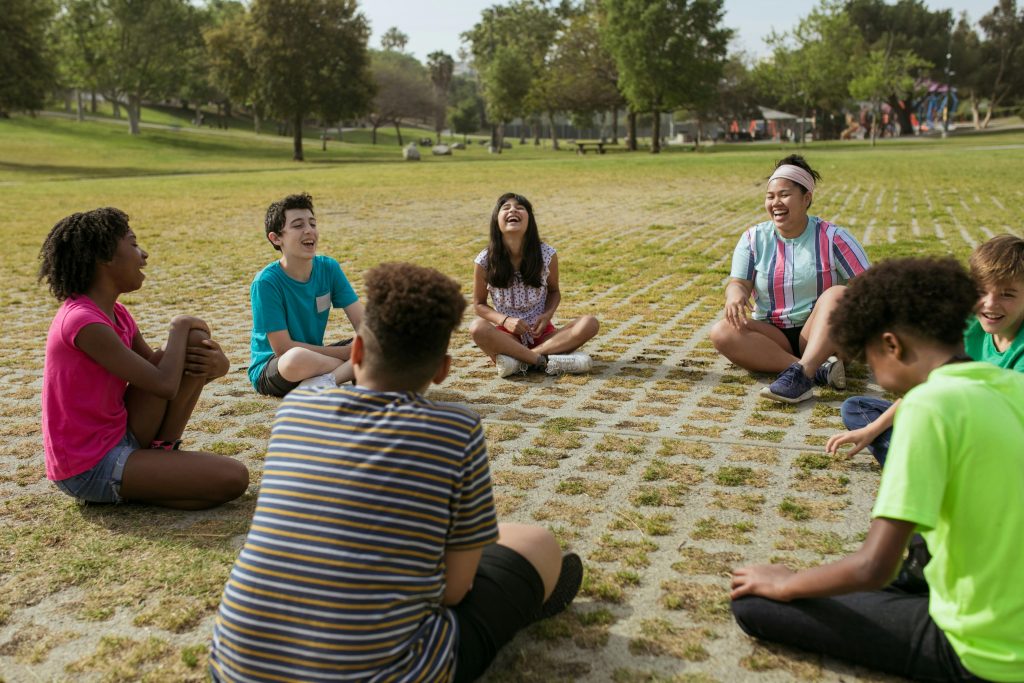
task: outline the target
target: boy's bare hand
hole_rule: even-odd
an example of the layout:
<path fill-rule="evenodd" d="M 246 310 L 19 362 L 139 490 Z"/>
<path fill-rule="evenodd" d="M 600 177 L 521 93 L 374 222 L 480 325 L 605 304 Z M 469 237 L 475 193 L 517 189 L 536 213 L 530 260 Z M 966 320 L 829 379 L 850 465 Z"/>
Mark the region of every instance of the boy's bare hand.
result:
<path fill-rule="evenodd" d="M 845 453 L 846 457 L 851 457 L 859 452 L 869 445 L 875 438 L 864 428 L 859 429 L 838 433 L 830 437 L 826 443 L 825 450 L 830 454 L 835 455 L 839 454 L 839 448 L 844 445 L 851 443 L 854 447 Z"/>
<path fill-rule="evenodd" d="M 202 340 L 202 346 L 189 346 L 186 351 L 185 366 L 185 373 L 194 376 L 203 376 L 210 380 L 225 376 L 230 368 L 230 364 L 218 343 L 211 339 Z"/>
<path fill-rule="evenodd" d="M 784 589 L 785 583 L 794 572 L 785 566 L 773 564 L 771 565 L 758 565 L 739 568 L 733 571 L 732 576 L 730 598 L 734 599 L 747 595 L 756 595 L 779 601 L 789 601 Z"/>

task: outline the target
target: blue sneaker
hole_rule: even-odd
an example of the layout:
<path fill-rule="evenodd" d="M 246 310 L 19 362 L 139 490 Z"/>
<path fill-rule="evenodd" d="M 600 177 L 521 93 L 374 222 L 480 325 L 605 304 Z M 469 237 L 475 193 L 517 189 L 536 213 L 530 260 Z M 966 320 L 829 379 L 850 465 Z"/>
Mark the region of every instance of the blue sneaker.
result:
<path fill-rule="evenodd" d="M 779 374 L 775 381 L 761 390 L 760 396 L 785 403 L 798 403 L 812 397 L 814 382 L 804 375 L 802 365 L 798 362 L 791 365 Z"/>
<path fill-rule="evenodd" d="M 843 391 L 846 387 L 845 367 L 843 361 L 834 356 L 830 356 L 817 370 L 814 377 L 814 383 L 819 386 L 828 386 Z"/>

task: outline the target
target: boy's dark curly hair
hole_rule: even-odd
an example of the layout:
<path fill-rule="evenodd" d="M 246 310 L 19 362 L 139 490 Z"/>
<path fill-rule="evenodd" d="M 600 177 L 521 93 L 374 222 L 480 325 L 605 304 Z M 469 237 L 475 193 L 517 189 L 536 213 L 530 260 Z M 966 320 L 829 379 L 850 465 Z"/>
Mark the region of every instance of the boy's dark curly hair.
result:
<path fill-rule="evenodd" d="M 307 193 L 289 195 L 282 199 L 274 202 L 268 207 L 265 218 L 265 232 L 268 237 L 271 232 L 279 234 L 284 230 L 285 212 L 291 209 L 307 209 L 315 214 L 313 206 L 313 198 Z M 279 245 L 273 245 L 276 250 L 281 251 Z"/>
<path fill-rule="evenodd" d="M 982 289 L 1000 284 L 1024 280 L 1024 239 L 1010 234 L 1002 234 L 992 238 L 974 250 L 969 260 L 971 274 L 977 286 Z"/>
<path fill-rule="evenodd" d="M 120 209 L 106 207 L 69 215 L 56 223 L 46 238 L 39 254 L 41 261 L 38 273 L 39 281 L 46 280 L 50 290 L 57 299 L 62 301 L 72 296 L 86 292 L 93 282 L 97 263 L 111 261 L 117 249 L 119 240 L 129 232 L 128 216 Z"/>
<path fill-rule="evenodd" d="M 366 302 L 365 314 L 360 329 L 368 348 L 366 363 L 376 372 L 400 380 L 411 389 L 419 388 L 430 380 L 436 372 L 447 350 L 452 331 L 461 321 L 467 303 L 457 282 L 436 270 L 407 263 L 383 263 L 367 272 L 364 279 Z"/>
<path fill-rule="evenodd" d="M 841 351 L 852 358 L 863 358 L 865 347 L 886 331 L 904 332 L 945 345 L 955 346 L 961 343 L 966 322 L 977 301 L 976 288 L 963 266 L 954 258 L 904 258 L 885 260 L 852 280 L 842 300 L 830 316 L 831 332 Z"/>

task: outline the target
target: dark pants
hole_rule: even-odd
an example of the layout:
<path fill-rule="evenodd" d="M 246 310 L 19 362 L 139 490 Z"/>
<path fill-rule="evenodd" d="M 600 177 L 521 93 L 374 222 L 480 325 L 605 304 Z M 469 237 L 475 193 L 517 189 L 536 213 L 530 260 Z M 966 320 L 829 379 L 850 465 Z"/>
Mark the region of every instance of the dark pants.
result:
<path fill-rule="evenodd" d="M 854 396 L 845 400 L 841 407 L 841 418 L 848 430 L 860 429 L 874 421 L 892 405 L 890 401 L 868 396 Z M 869 445 L 869 449 L 880 465 L 883 466 L 889 449 L 893 431 L 891 427 L 880 435 Z"/>
<path fill-rule="evenodd" d="M 872 669 L 923 681 L 983 681 L 964 668 L 945 635 L 928 614 L 928 595 L 912 595 L 893 590 L 854 593 L 830 598 L 806 599 L 785 603 L 749 596 L 732 601 L 732 609 L 737 622 L 745 633 L 759 639 L 780 643 L 808 651 L 837 658 Z"/>

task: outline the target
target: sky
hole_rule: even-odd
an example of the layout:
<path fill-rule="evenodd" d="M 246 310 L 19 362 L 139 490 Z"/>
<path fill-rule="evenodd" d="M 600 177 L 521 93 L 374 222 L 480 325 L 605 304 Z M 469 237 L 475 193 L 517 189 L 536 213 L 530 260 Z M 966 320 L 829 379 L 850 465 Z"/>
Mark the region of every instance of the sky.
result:
<path fill-rule="evenodd" d="M 371 23 L 372 32 L 370 47 L 380 48 L 380 37 L 389 27 L 396 26 L 410 38 L 406 49 L 422 61 L 433 51 L 442 50 L 457 58 L 461 45 L 460 34 L 469 29 L 479 20 L 481 10 L 497 4 L 506 4 L 504 0 L 360 0 L 360 7 Z M 742 50 L 754 57 L 765 56 L 768 52 L 763 40 L 773 29 L 779 32 L 787 31 L 819 4 L 819 0 L 725 0 L 725 25 L 738 31 L 730 51 Z M 970 21 L 975 22 L 995 6 L 998 0 L 926 0 L 925 4 L 934 9 L 952 8 L 957 16 L 963 11 L 967 11 Z"/>

